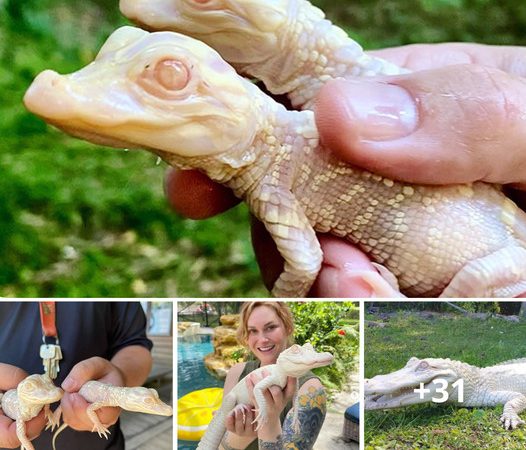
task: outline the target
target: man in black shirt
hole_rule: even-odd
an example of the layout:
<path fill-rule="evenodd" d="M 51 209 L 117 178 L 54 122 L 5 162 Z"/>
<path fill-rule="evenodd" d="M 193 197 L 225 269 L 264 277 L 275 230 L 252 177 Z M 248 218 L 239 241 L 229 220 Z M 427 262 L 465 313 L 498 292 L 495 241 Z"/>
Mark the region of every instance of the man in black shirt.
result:
<path fill-rule="evenodd" d="M 69 426 L 60 435 L 57 441 L 60 448 L 80 450 L 124 450 L 124 440 L 118 421 L 120 409 L 107 407 L 96 411 L 103 424 L 111 424 L 109 440 L 101 439 L 97 434 L 91 432 L 93 426 L 85 412 L 88 404 L 77 392 L 87 380 L 98 380 L 121 386 L 139 386 L 145 381 L 151 368 L 152 361 L 150 351 L 153 344 L 146 337 L 146 318 L 139 302 L 56 302 L 56 325 L 63 357 L 55 384 L 61 385 L 65 392 L 61 403 L 63 410 L 63 419 Z M 27 302 L 3 301 L 0 305 L 0 391 L 14 388 L 27 374 L 44 373 L 39 353 L 42 342 L 42 331 L 38 302 Z M 45 422 L 42 413 L 27 424 L 29 439 L 39 436 L 32 442 L 38 450 L 51 450 L 52 433 L 43 429 Z M 15 432 L 14 422 L 0 412 L 0 448 L 16 448 L 20 445 Z"/>

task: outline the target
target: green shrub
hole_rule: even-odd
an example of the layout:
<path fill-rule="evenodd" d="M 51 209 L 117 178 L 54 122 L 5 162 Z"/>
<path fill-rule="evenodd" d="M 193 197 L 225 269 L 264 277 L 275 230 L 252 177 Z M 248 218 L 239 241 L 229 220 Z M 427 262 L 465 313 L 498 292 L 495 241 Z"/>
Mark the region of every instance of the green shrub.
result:
<path fill-rule="evenodd" d="M 347 383 L 351 372 L 355 371 L 359 349 L 359 310 L 357 304 L 350 302 L 325 302 L 311 301 L 309 302 L 294 302 L 288 303 L 294 317 L 295 330 L 294 334 L 295 342 L 301 345 L 308 341 L 319 351 L 329 351 L 335 356 L 334 363 L 329 366 L 314 370 L 327 388 L 340 389 Z"/>

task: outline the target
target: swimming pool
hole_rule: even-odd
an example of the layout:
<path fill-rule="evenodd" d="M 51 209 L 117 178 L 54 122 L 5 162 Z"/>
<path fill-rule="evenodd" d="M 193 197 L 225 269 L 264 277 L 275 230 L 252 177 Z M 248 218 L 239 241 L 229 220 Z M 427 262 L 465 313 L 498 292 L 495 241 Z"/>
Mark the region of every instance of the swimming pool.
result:
<path fill-rule="evenodd" d="M 190 338 L 178 338 L 178 345 L 177 349 L 178 355 L 178 399 L 193 391 L 210 387 L 223 387 L 223 380 L 216 379 L 206 370 L 203 360 L 204 356 L 214 351 L 210 335 L 197 335 Z M 178 450 L 195 450 L 198 442 L 178 440 Z"/>

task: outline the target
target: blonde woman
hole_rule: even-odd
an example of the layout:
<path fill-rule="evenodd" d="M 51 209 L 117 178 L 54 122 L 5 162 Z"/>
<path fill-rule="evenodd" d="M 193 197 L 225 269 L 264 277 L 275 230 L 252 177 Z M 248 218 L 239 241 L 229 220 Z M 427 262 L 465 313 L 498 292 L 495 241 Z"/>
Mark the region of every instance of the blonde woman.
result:
<path fill-rule="evenodd" d="M 326 410 L 326 393 L 320 381 L 313 373 L 309 372 L 298 380 L 298 387 L 296 395 L 296 380 L 289 377 L 287 384 L 283 390 L 277 386 L 270 387 L 264 394 L 268 406 L 266 423 L 256 432 L 256 424 L 251 424 L 255 417 L 253 411 L 248 412 L 244 421 L 241 412 L 232 413 L 227 417 L 226 424 L 227 431 L 219 449 L 227 450 L 256 449 L 312 449 L 324 421 Z M 229 371 L 225 380 L 224 396 L 244 377 L 257 368 L 276 363 L 278 355 L 292 344 L 294 327 L 292 314 L 285 303 L 266 301 L 244 303 L 241 309 L 240 325 L 237 334 L 239 342 L 245 346 L 255 356 L 256 360 L 236 364 Z M 247 385 L 251 391 L 260 378 L 250 375 Z M 300 427 L 293 427 L 294 408 L 298 409 L 297 414 Z"/>

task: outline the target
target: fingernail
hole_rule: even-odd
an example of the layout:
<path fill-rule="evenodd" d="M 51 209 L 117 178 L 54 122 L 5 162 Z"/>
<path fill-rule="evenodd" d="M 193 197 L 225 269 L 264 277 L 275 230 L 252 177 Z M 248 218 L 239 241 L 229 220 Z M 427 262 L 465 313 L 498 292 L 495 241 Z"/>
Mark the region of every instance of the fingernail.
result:
<path fill-rule="evenodd" d="M 398 86 L 370 80 L 350 80 L 337 84 L 345 105 L 346 119 L 352 123 L 359 139 L 371 141 L 386 141 L 401 138 L 410 134 L 416 129 L 418 117 L 416 104 L 409 92 Z"/>

